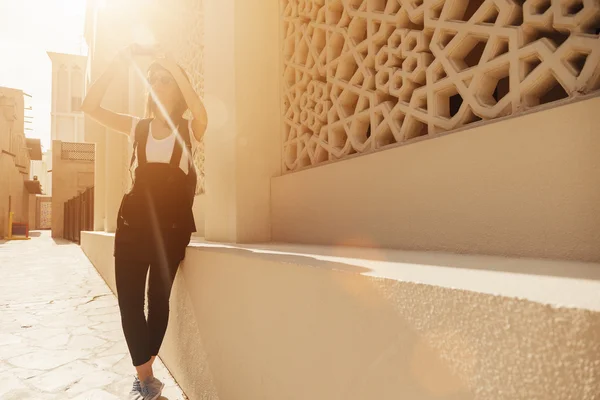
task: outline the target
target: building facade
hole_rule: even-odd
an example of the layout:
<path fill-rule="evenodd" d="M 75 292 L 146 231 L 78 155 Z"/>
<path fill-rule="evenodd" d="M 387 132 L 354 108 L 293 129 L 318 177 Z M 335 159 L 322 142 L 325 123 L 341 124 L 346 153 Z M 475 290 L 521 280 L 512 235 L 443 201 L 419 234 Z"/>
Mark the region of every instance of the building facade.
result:
<path fill-rule="evenodd" d="M 94 144 L 85 144 L 86 138 L 84 128 L 84 116 L 80 109 L 85 92 L 85 75 L 87 64 L 87 57 L 81 55 L 47 52 L 52 62 L 52 120 L 51 125 L 52 149 L 48 150 L 42 163 L 36 167 L 40 172 L 47 171 L 48 189 L 45 194 L 52 196 L 51 205 L 52 222 L 52 237 L 62 237 L 64 220 L 63 215 L 64 202 L 75 196 L 80 192 L 93 185 L 93 148 Z M 81 153 L 77 151 L 63 150 L 69 148 L 84 149 Z M 76 158 L 83 154 L 84 159 Z M 53 153 L 58 150 L 58 154 Z"/>
<path fill-rule="evenodd" d="M 189 248 L 173 290 L 171 324 L 160 356 L 190 398 L 202 399 L 487 399 L 593 399 L 600 390 L 599 348 L 600 192 L 600 96 L 600 7 L 592 2 L 537 1 L 285 0 L 277 3 L 254 0 L 178 0 L 168 4 L 106 0 L 103 8 L 90 8 L 86 32 L 91 51 L 88 76 L 94 81 L 118 49 L 134 41 L 163 42 L 187 70 L 207 106 L 209 121 L 201 163 L 204 191 L 196 197 L 194 213 L 201 238 Z M 82 248 L 114 291 L 113 238 L 117 208 L 127 185 L 128 146 L 123 137 L 86 123 L 86 134 L 96 135 L 96 232 L 83 233 Z M 142 115 L 144 94 L 135 69 L 115 83 L 107 100 L 114 110 Z"/>
<path fill-rule="evenodd" d="M 26 138 L 24 132 L 24 94 L 21 90 L 5 88 L 0 88 L 0 240 L 8 235 L 9 213 L 13 213 L 13 222 L 29 224 L 31 229 L 35 227 L 36 211 L 36 195 L 41 193 L 41 186 L 39 181 L 30 179 L 30 164 L 32 160 L 41 160 L 41 145 L 39 140 Z"/>
<path fill-rule="evenodd" d="M 84 77 L 87 60 L 85 56 L 70 54 L 47 52 L 52 64 L 52 83 L 51 136 L 52 140 L 58 140 L 72 142 L 84 142 L 83 114 L 80 109 L 84 94 L 85 87 L 84 82 Z"/>

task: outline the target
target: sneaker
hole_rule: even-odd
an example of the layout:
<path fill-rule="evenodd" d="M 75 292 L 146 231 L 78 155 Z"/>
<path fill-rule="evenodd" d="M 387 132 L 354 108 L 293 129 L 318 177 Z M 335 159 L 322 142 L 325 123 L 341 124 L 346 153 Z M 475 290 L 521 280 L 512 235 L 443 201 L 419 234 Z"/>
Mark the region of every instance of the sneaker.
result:
<path fill-rule="evenodd" d="M 131 391 L 130 391 L 128 400 L 143 400 L 143 398 L 141 392 L 142 390 L 141 383 L 137 376 L 135 376 Z"/>
<path fill-rule="evenodd" d="M 143 400 L 155 400 L 159 398 L 165 385 L 161 381 L 154 377 L 150 377 L 141 383 L 141 393 Z"/>

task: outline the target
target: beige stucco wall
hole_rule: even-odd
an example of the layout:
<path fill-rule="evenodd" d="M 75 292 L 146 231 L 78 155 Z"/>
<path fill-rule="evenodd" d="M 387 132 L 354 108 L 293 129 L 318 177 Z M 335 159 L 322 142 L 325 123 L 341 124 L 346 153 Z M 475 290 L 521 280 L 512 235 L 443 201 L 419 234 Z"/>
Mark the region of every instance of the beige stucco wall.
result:
<path fill-rule="evenodd" d="M 273 237 L 277 241 L 427 250 L 594 261 L 600 261 L 600 160 L 598 153 L 600 146 L 600 98 L 592 99 L 490 124 L 357 158 L 275 178 L 272 183 Z"/>
<path fill-rule="evenodd" d="M 64 203 L 90 187 L 94 186 L 94 161 L 83 161 L 65 160 L 61 158 L 61 141 L 53 141 L 52 153 L 53 155 L 53 168 L 52 177 L 53 181 L 52 210 L 52 237 L 59 238 L 63 237 L 64 225 Z"/>
<path fill-rule="evenodd" d="M 98 230 L 114 232 L 116 228 L 116 217 L 122 196 L 128 185 L 129 176 L 127 170 L 129 161 L 126 136 L 102 126 L 87 116 L 84 121 L 85 140 L 96 144 L 94 195 L 94 228 Z M 131 27 L 136 24 L 139 11 L 133 14 L 132 4 L 125 2 L 106 1 L 105 7 L 98 7 L 97 3 L 89 2 L 86 26 L 86 38 L 89 48 L 88 64 L 86 70 L 86 82 L 88 86 L 101 76 L 119 50 L 132 42 Z M 116 77 L 103 100 L 102 106 L 115 112 L 129 113 L 129 77 L 126 72 Z"/>
<path fill-rule="evenodd" d="M 31 163 L 25 141 L 24 128 L 24 93 L 20 90 L 0 87 L 0 239 L 5 237 L 7 233 L 9 204 L 10 197 L 10 209 L 14 213 L 13 222 L 27 223 L 29 219 L 29 194 L 25 188 L 24 183 L 29 177 Z"/>
<path fill-rule="evenodd" d="M 295 247 L 232 247 L 204 244 L 190 248 L 177 276 L 171 300 L 170 324 L 160 355 L 190 399 L 230 400 L 331 399 L 357 400 L 409 398 L 423 400 L 533 400 L 564 399 L 593 400 L 600 389 L 598 360 L 600 356 L 600 303 L 597 271 L 600 265 L 589 265 L 482 257 L 379 252 L 344 255 L 349 249 L 329 248 L 334 257 L 324 255 L 324 250 Z M 83 233 L 82 248 L 114 292 L 113 236 L 100 233 Z M 511 273 L 516 268 L 530 273 Z M 389 266 L 381 268 L 384 259 Z"/>
<path fill-rule="evenodd" d="M 23 179 L 27 179 L 27 175 L 20 172 L 15 166 L 15 161 L 13 157 L 3 152 L 0 156 L 0 238 L 4 238 L 7 233 L 8 216 L 9 206 L 9 195 L 10 197 L 10 207 L 13 213 L 13 222 L 27 223 L 29 216 L 29 194 L 25 188 Z"/>
<path fill-rule="evenodd" d="M 209 123 L 205 138 L 206 203 L 205 218 L 205 237 L 214 241 L 237 242 L 269 241 L 271 235 L 270 214 L 270 178 L 279 174 L 281 155 L 279 137 L 280 124 L 279 107 L 278 47 L 263 45 L 273 42 L 278 34 L 278 4 L 274 2 L 221 0 L 205 1 L 204 87 L 206 106 L 209 116 Z"/>

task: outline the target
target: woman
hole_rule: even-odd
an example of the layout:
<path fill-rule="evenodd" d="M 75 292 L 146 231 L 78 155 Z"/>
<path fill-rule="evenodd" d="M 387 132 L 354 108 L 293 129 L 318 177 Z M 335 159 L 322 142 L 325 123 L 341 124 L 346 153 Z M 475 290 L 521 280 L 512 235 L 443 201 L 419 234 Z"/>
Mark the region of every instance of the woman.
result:
<path fill-rule="evenodd" d="M 196 181 L 196 175 L 191 152 L 193 144 L 201 139 L 207 127 L 207 115 L 204 106 L 191 85 L 184 71 L 169 58 L 158 58 L 149 68 L 147 77 L 150 88 L 147 104 L 147 118 L 141 120 L 133 116 L 112 112 L 101 107 L 101 101 L 113 77 L 127 67 L 135 54 L 142 54 L 139 47 L 131 46 L 119 53 L 107 70 L 89 89 L 82 106 L 84 112 L 107 128 L 128 135 L 134 147 L 132 166 L 137 159 L 132 189 L 123 198 L 119 212 L 115 240 L 115 276 L 123 330 L 136 372 L 130 398 L 152 400 L 159 397 L 164 386 L 153 374 L 152 366 L 163 340 L 168 322 L 170 293 L 178 267 L 183 258 L 192 233 L 195 229 L 192 210 Z M 148 318 L 144 313 L 144 293 L 149 269 L 148 300 Z M 189 109 L 194 117 L 189 121 L 183 119 L 183 114 Z"/>

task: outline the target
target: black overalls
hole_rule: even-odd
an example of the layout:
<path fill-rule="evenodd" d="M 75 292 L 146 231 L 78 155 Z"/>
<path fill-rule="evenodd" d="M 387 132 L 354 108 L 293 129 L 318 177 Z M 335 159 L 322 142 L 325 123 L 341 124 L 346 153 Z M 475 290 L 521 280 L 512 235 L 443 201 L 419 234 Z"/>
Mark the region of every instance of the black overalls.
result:
<path fill-rule="evenodd" d="M 191 233 L 196 231 L 192 210 L 196 184 L 196 173 L 189 154 L 188 175 L 179 168 L 184 149 L 180 140 L 176 140 L 169 164 L 146 162 L 146 147 L 151 119 L 144 119 L 136 125 L 133 161 L 137 150 L 138 165 L 135 171 L 132 189 L 124 195 L 118 215 L 114 252 L 117 289 L 123 328 L 134 366 L 142 365 L 157 354 L 165 334 L 168 320 L 170 291 L 179 265 L 185 254 L 185 250 L 190 241 Z M 187 149 L 191 152 L 190 135 L 186 119 L 180 119 L 178 126 L 178 131 Z M 144 292 L 148 267 L 150 271 L 148 291 L 148 321 L 144 315 Z"/>

